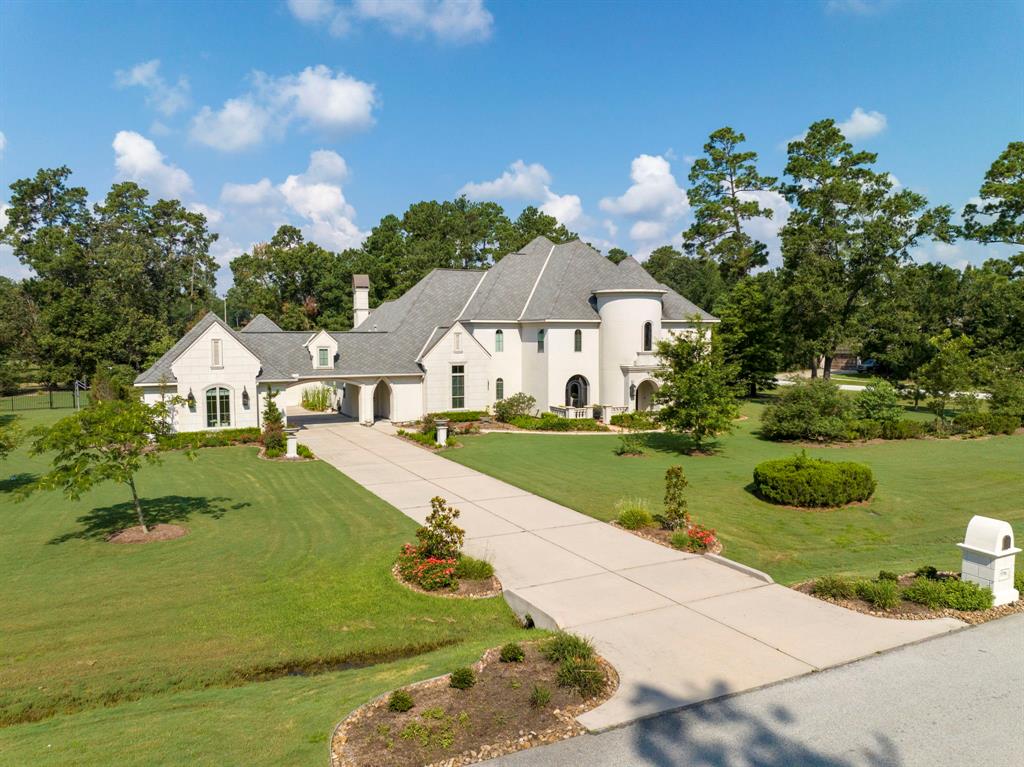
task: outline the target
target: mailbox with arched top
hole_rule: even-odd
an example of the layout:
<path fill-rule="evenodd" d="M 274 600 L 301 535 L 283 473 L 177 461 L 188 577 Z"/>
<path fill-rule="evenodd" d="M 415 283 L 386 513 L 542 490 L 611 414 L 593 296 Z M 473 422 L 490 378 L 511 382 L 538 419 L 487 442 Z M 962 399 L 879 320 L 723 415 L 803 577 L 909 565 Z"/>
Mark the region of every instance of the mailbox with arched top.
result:
<path fill-rule="evenodd" d="M 994 596 L 994 607 L 1019 600 L 1020 594 L 1014 587 L 1014 572 L 1015 556 L 1022 549 L 1015 547 L 1013 528 L 1004 521 L 977 515 L 969 521 L 963 542 L 958 544 L 962 551 L 961 580 L 973 582 L 992 591 Z"/>

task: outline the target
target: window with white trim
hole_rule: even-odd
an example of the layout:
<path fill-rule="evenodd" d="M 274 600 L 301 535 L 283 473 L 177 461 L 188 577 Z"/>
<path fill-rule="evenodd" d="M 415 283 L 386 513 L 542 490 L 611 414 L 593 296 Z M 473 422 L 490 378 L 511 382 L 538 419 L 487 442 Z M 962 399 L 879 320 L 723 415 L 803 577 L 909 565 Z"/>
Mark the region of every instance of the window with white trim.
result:
<path fill-rule="evenodd" d="M 211 367 L 215 368 L 219 368 L 223 367 L 223 360 L 222 339 L 215 338 L 211 340 Z"/>
<path fill-rule="evenodd" d="M 498 329 L 495 331 L 494 344 L 494 348 L 495 352 L 503 352 L 504 346 L 504 335 L 502 329 Z"/>
<path fill-rule="evenodd" d="M 574 335 L 574 352 L 582 352 L 582 332 L 580 329 L 576 329 Z"/>
<path fill-rule="evenodd" d="M 647 352 L 652 351 L 653 343 L 653 326 L 651 322 L 645 322 L 643 328 L 643 351 Z"/>
<path fill-rule="evenodd" d="M 322 368 L 328 367 L 330 366 L 329 359 L 329 347 L 318 347 L 318 366 Z"/>
<path fill-rule="evenodd" d="M 537 338 L 537 353 L 544 353 L 545 349 L 545 330 L 542 329 L 538 331 Z"/>
<path fill-rule="evenodd" d="M 460 409 L 465 407 L 465 365 L 452 365 L 451 370 L 451 407 L 454 409 Z"/>
<path fill-rule="evenodd" d="M 212 387 L 205 392 L 206 407 L 206 428 L 229 427 L 231 423 L 230 403 L 231 399 L 230 391 L 224 387 Z"/>
<path fill-rule="evenodd" d="M 504 400 L 504 385 L 503 378 L 497 378 L 495 382 L 495 397 L 496 401 Z"/>

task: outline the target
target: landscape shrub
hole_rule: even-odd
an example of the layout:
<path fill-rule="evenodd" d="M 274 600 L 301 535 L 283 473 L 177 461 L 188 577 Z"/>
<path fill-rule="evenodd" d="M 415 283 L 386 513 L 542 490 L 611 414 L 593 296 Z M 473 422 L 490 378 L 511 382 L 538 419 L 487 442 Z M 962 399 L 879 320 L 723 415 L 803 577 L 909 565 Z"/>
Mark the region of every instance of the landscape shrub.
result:
<path fill-rule="evenodd" d="M 898 582 L 899 578 L 898 574 L 891 571 L 881 570 L 878 575 L 877 580 L 886 580 L 891 581 Z"/>
<path fill-rule="evenodd" d="M 954 431 L 962 433 L 993 434 L 1012 434 L 1021 426 L 1021 419 L 1015 415 L 986 412 L 961 412 L 952 420 Z"/>
<path fill-rule="evenodd" d="M 896 389 L 889 383 L 885 381 L 877 381 L 870 384 L 853 398 L 853 412 L 857 419 L 879 422 L 892 422 L 900 420 L 903 415 L 903 409 Z"/>
<path fill-rule="evenodd" d="M 944 602 L 946 606 L 954 610 L 967 611 L 983 610 L 991 608 L 994 600 L 993 592 L 972 582 L 953 579 L 940 582 L 944 589 Z"/>
<path fill-rule="evenodd" d="M 648 430 L 656 428 L 656 424 L 652 413 L 648 411 L 634 411 L 613 415 L 610 420 L 613 425 L 625 428 L 643 430 Z"/>
<path fill-rule="evenodd" d="M 848 425 L 848 439 L 853 440 L 869 440 L 881 438 L 883 435 L 883 428 L 886 423 L 895 423 L 893 422 L 884 422 L 869 420 L 853 420 Z"/>
<path fill-rule="evenodd" d="M 476 682 L 476 676 L 472 669 L 468 667 L 460 667 L 451 672 L 449 685 L 453 688 L 462 690 L 466 690 L 474 686 Z"/>
<path fill-rule="evenodd" d="M 196 449 L 210 447 L 220 447 L 233 445 L 258 443 L 262 437 L 259 429 L 253 427 L 201 432 L 182 432 L 157 436 L 157 443 L 160 450 Z"/>
<path fill-rule="evenodd" d="M 297 454 L 301 457 L 307 459 L 314 459 L 315 455 L 309 447 L 305 445 L 300 443 L 296 447 Z"/>
<path fill-rule="evenodd" d="M 439 419 L 445 419 L 452 423 L 465 423 L 478 420 L 483 417 L 487 416 L 487 411 L 452 411 L 440 412 L 428 414 L 426 418 L 433 422 Z"/>
<path fill-rule="evenodd" d="M 514 418 L 525 416 L 532 414 L 536 405 L 536 399 L 532 396 L 522 392 L 519 392 L 504 399 L 496 401 L 493 407 L 497 420 L 508 423 Z"/>
<path fill-rule="evenodd" d="M 440 447 L 436 442 L 436 429 L 433 429 L 426 433 L 412 432 L 402 429 L 398 429 L 397 434 L 405 438 L 415 441 L 428 447 L 436 449 Z M 450 447 L 454 446 L 458 443 L 450 433 L 446 440 L 445 446 Z"/>
<path fill-rule="evenodd" d="M 812 593 L 818 596 L 826 597 L 834 599 L 850 599 L 856 596 L 856 584 L 848 578 L 837 576 L 824 576 L 815 580 L 812 586 Z"/>
<path fill-rule="evenodd" d="M 590 659 L 594 657 L 595 651 L 593 645 L 587 638 L 566 632 L 558 632 L 547 640 L 541 646 L 541 653 L 549 661 L 553 663 L 560 663 L 569 658 L 584 659 Z"/>
<path fill-rule="evenodd" d="M 551 696 L 551 691 L 545 686 L 535 684 L 532 689 L 529 700 L 531 708 L 543 708 L 550 704 Z"/>
<path fill-rule="evenodd" d="M 908 419 L 902 419 L 902 420 L 883 423 L 881 435 L 883 439 L 892 440 L 914 439 L 922 436 L 926 434 L 928 430 L 927 424 L 921 422 Z"/>
<path fill-rule="evenodd" d="M 412 709 L 414 705 L 413 699 L 410 693 L 404 690 L 396 690 L 390 695 L 387 706 L 390 711 L 400 713 L 408 711 Z"/>
<path fill-rule="evenodd" d="M 460 579 L 471 580 L 483 580 L 493 577 L 494 573 L 494 569 L 492 564 L 485 560 L 479 559 L 466 555 L 462 555 L 458 560 L 455 573 L 456 577 Z"/>
<path fill-rule="evenodd" d="M 1024 570 L 1019 569 L 1015 571 L 1014 582 L 1014 588 L 1024 596 Z"/>
<path fill-rule="evenodd" d="M 945 606 L 945 583 L 935 580 L 931 580 L 926 577 L 917 577 L 903 592 L 903 598 L 909 601 L 923 605 L 933 609 L 939 609 Z"/>
<path fill-rule="evenodd" d="M 331 402 L 333 391 L 330 387 L 321 386 L 303 388 L 301 399 L 301 404 L 304 409 L 316 412 L 322 412 L 329 409 Z"/>
<path fill-rule="evenodd" d="M 455 560 L 459 559 L 466 531 L 456 525 L 455 521 L 460 515 L 459 510 L 449 505 L 444 498 L 434 496 L 431 500 L 431 510 L 422 526 L 416 531 L 416 536 L 419 541 L 418 552 L 422 557 L 446 560 Z"/>
<path fill-rule="evenodd" d="M 284 432 L 284 416 L 276 404 L 276 392 L 271 392 L 267 394 L 263 415 L 263 430 L 261 440 L 268 457 L 277 457 L 284 454 L 286 447 L 286 436 Z"/>
<path fill-rule="evenodd" d="M 654 519 L 650 511 L 648 502 L 645 498 L 621 498 L 615 505 L 618 523 L 622 527 L 629 530 L 636 530 L 653 525 Z"/>
<path fill-rule="evenodd" d="M 918 568 L 915 572 L 915 576 L 919 578 L 924 578 L 934 580 L 938 579 L 938 570 L 933 566 L 927 565 Z"/>
<path fill-rule="evenodd" d="M 836 384 L 825 380 L 816 380 L 786 388 L 779 394 L 775 403 L 766 407 L 762 419 L 761 434 L 771 440 L 800 440 L 825 441 L 844 440 L 847 435 L 847 424 L 850 419 L 851 407 L 849 400 L 843 395 Z"/>
<path fill-rule="evenodd" d="M 500 651 L 499 660 L 504 663 L 522 663 L 525 659 L 525 652 L 522 646 L 515 642 L 510 642 L 502 646 Z"/>
<path fill-rule="evenodd" d="M 634 432 L 626 432 L 620 434 L 620 441 L 614 451 L 616 455 L 623 456 L 639 456 L 645 454 L 646 450 L 646 439 L 645 435 Z"/>
<path fill-rule="evenodd" d="M 760 496 L 774 503 L 806 507 L 834 507 L 857 501 L 865 500 L 873 494 L 876 484 L 870 468 L 866 465 L 850 462 L 833 462 L 808 457 L 804 451 L 792 457 L 767 461 L 757 465 L 753 475 L 755 489 Z"/>
<path fill-rule="evenodd" d="M 864 580 L 857 583 L 856 588 L 857 596 L 877 608 L 887 610 L 899 606 L 901 599 L 901 592 L 897 583 L 889 580 L 873 581 Z"/>
<path fill-rule="evenodd" d="M 569 657 L 561 662 L 557 674 L 557 683 L 560 687 L 574 689 L 583 698 L 587 698 L 597 694 L 604 688 L 605 680 L 604 674 L 598 663 L 592 658 Z"/>
<path fill-rule="evenodd" d="M 507 421 L 511 425 L 526 430 L 557 431 L 608 431 L 607 427 L 592 419 L 569 419 L 557 416 L 553 413 L 548 412 L 537 416 L 516 416 Z"/>
<path fill-rule="evenodd" d="M 684 492 L 689 484 L 682 465 L 672 465 L 665 472 L 665 494 L 663 504 L 663 513 L 655 515 L 655 519 L 665 530 L 674 530 L 689 525 L 690 519 Z"/>
<path fill-rule="evenodd" d="M 417 585 L 428 592 L 443 589 L 454 589 L 458 583 L 455 571 L 457 563 L 455 559 L 424 556 L 414 545 L 406 543 L 403 547 L 398 560 L 398 568 L 403 580 Z"/>

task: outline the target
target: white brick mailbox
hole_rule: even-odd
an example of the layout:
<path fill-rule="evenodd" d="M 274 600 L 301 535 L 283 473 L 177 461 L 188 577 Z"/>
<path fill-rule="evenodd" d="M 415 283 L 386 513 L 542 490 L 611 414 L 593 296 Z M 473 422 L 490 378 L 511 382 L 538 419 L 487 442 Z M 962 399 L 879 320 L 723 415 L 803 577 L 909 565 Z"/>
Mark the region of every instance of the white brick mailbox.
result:
<path fill-rule="evenodd" d="M 992 591 L 994 596 L 994 607 L 1019 600 L 1019 593 L 1014 587 L 1014 557 L 1021 549 L 1015 547 L 1013 530 L 1008 522 L 977 515 L 968 523 L 964 542 L 956 544 L 962 549 L 962 580 L 973 582 Z"/>

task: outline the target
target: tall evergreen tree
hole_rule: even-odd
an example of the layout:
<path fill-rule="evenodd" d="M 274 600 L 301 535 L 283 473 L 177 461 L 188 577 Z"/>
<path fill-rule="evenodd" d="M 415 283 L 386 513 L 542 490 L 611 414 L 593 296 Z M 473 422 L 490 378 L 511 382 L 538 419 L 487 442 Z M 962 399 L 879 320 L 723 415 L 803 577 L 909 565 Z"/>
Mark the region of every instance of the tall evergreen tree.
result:
<path fill-rule="evenodd" d="M 780 290 L 776 275 L 771 271 L 744 278 L 737 282 L 715 309 L 721 322 L 716 341 L 722 344 L 724 359 L 735 367 L 737 383 L 745 389 L 748 396 L 755 397 L 759 391 L 775 387 L 775 375 L 783 365 L 780 307 Z"/>
<path fill-rule="evenodd" d="M 682 234 L 685 252 L 717 263 L 726 282 L 731 284 L 750 273 L 753 269 L 767 264 L 767 247 L 744 231 L 744 224 L 754 218 L 772 216 L 772 209 L 761 206 L 756 195 L 774 189 L 777 179 L 759 174 L 756 167 L 757 153 L 739 150 L 746 137 L 728 126 L 713 131 L 704 147 L 705 156 L 694 161 L 689 173 L 690 188 L 686 191 L 694 214 L 694 223 Z"/>
<path fill-rule="evenodd" d="M 1024 248 L 1024 140 L 1010 143 L 993 163 L 987 172 L 980 190 L 981 204 L 971 203 L 966 206 L 963 213 L 964 223 L 962 231 L 964 237 L 985 243 L 1003 243 Z M 1024 256 L 1024 251 L 1017 255 Z"/>
<path fill-rule="evenodd" d="M 717 303 L 727 290 L 725 282 L 717 265 L 713 262 L 696 257 L 686 256 L 672 246 L 666 245 L 655 249 L 643 264 L 648 273 L 657 280 L 684 296 L 701 308 L 711 313 L 715 313 Z"/>

